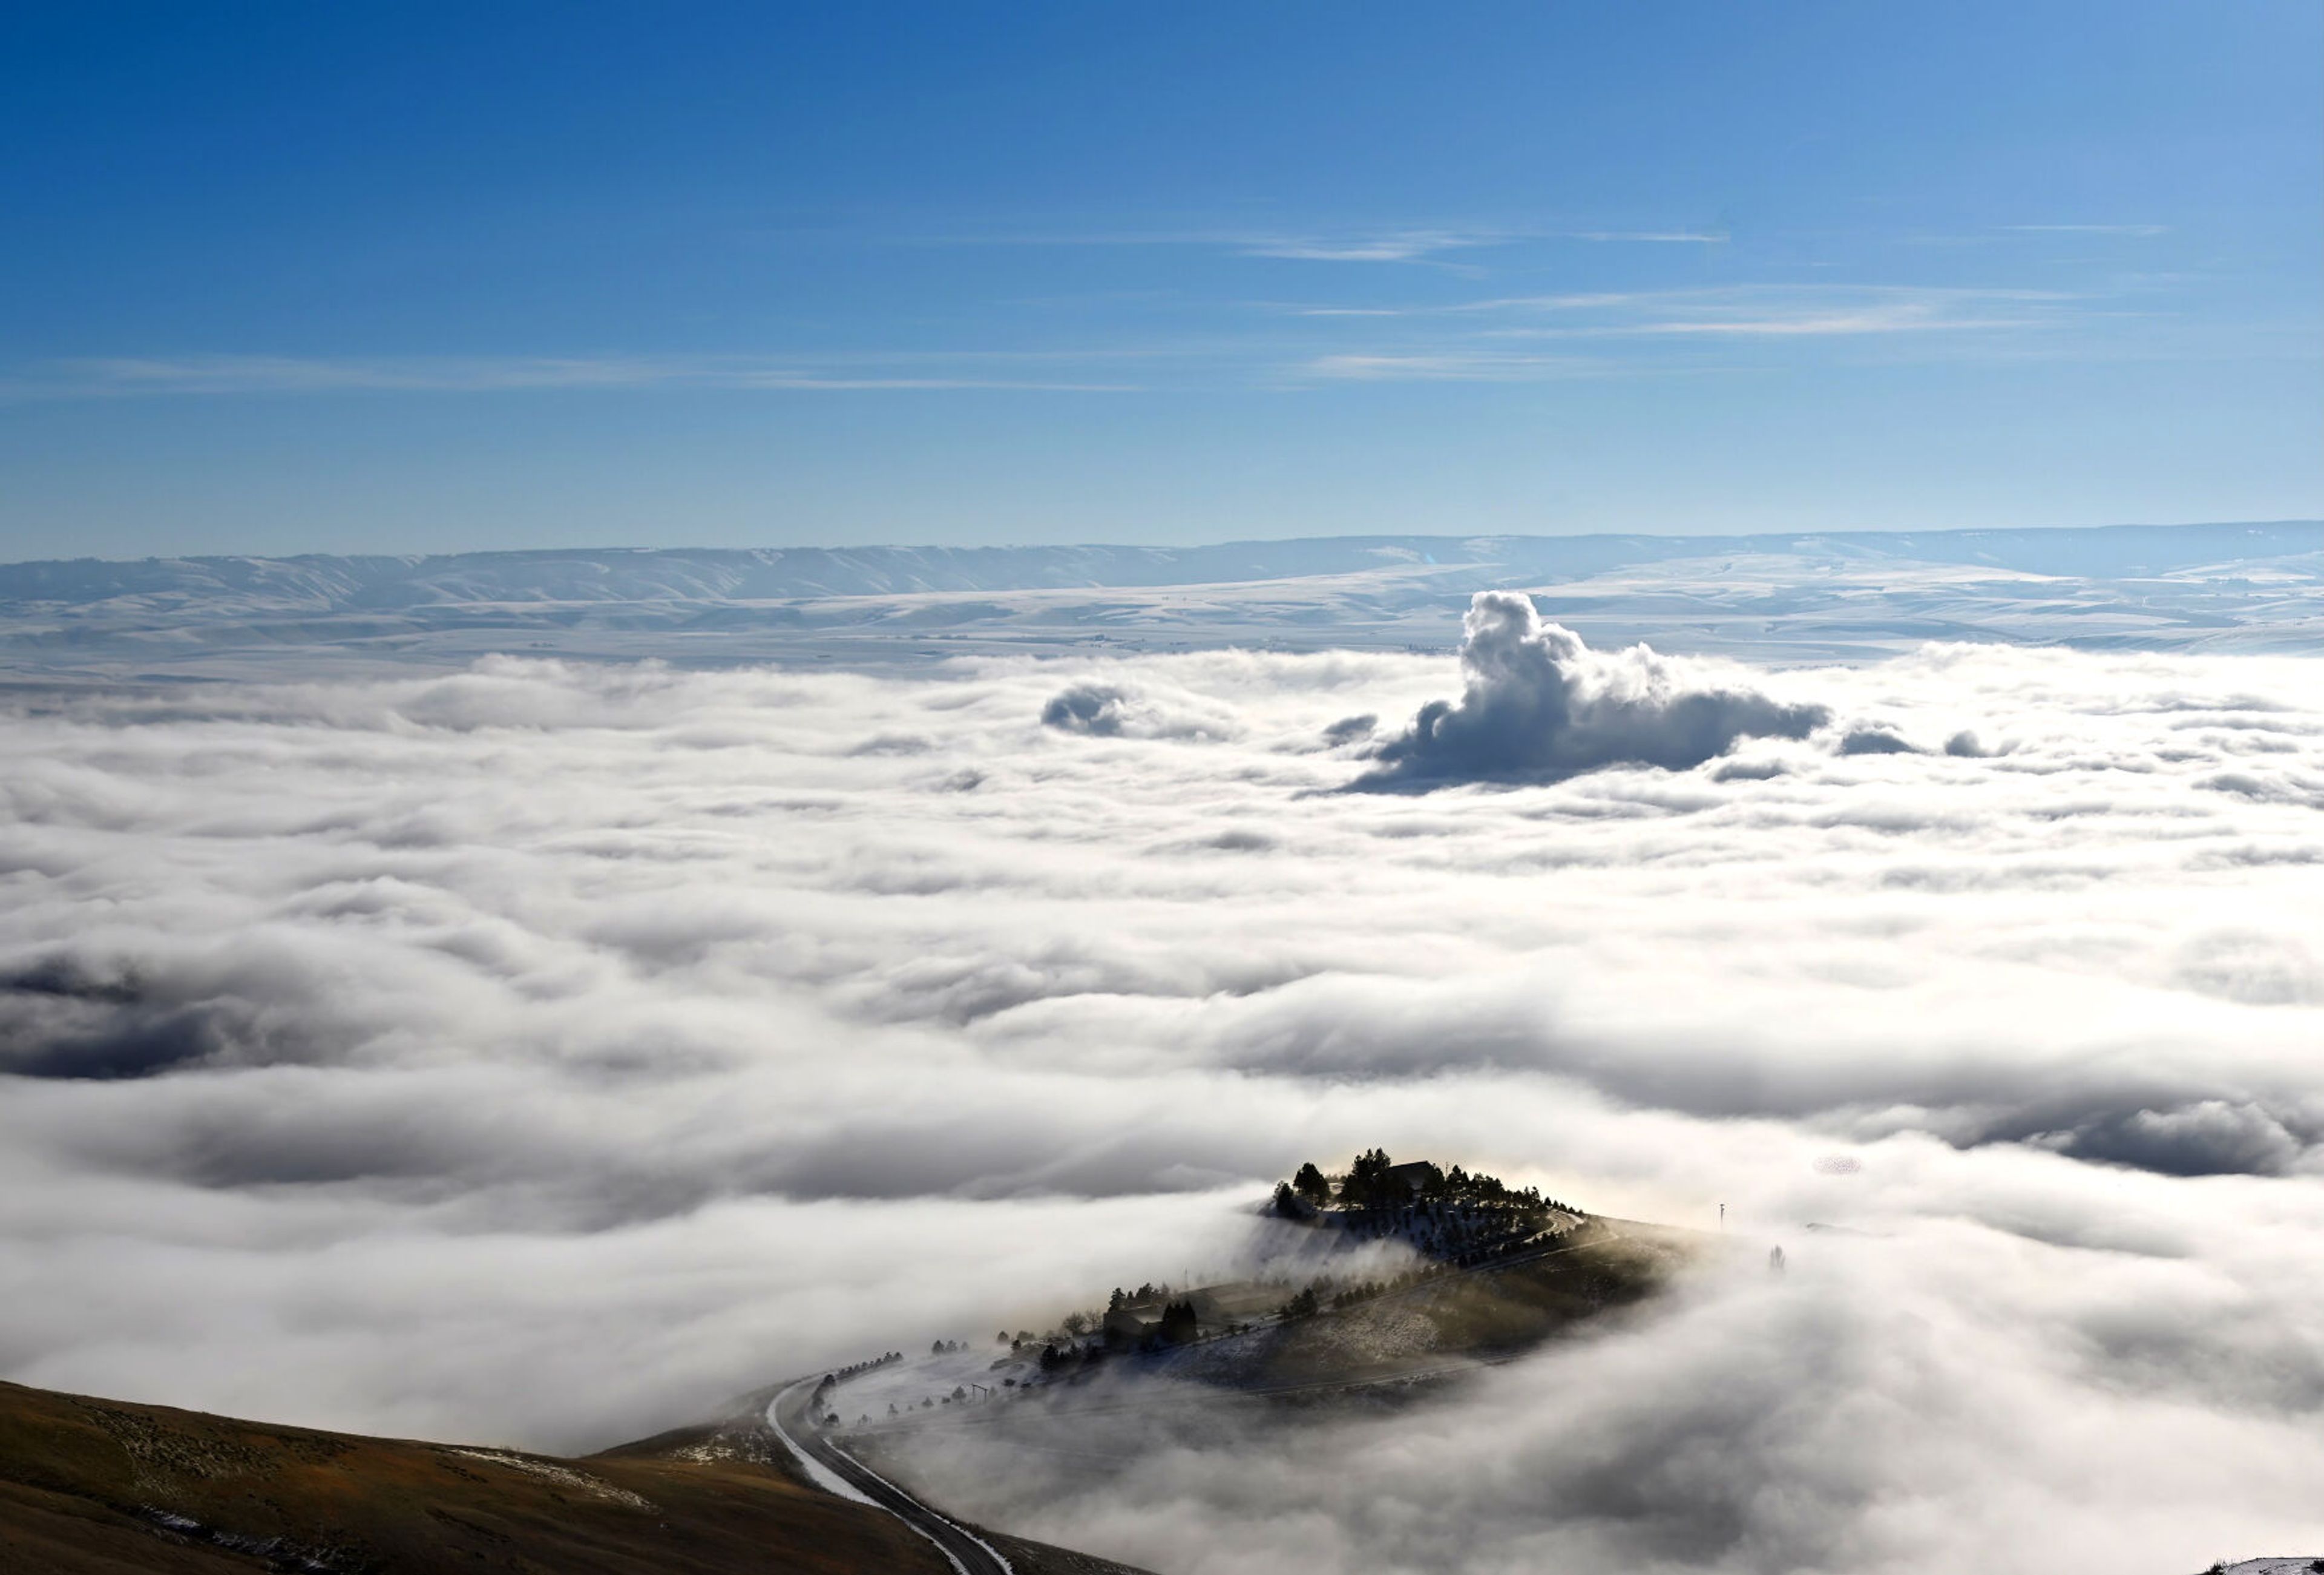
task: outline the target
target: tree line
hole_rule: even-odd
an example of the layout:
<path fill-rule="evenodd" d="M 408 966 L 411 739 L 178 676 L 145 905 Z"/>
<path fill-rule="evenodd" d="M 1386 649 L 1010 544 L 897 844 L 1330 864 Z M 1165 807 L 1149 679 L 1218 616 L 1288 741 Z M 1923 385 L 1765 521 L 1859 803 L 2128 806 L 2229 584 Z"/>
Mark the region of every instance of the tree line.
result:
<path fill-rule="evenodd" d="M 1278 1183 L 1275 1192 L 1275 1211 L 1287 1218 L 1302 1218 L 1333 1205 L 1360 1210 L 1407 1205 L 1416 1198 L 1432 1202 L 1466 1202 L 1530 1210 L 1554 1209 L 1579 1216 L 1586 1211 L 1559 1201 L 1543 1198 L 1537 1188 L 1513 1189 L 1493 1175 L 1469 1172 L 1456 1163 L 1448 1171 L 1430 1162 L 1418 1162 L 1416 1187 L 1410 1177 L 1388 1174 L 1397 1168 L 1387 1151 L 1376 1147 L 1356 1156 L 1346 1170 L 1334 1177 L 1311 1161 L 1304 1162 L 1291 1179 Z"/>

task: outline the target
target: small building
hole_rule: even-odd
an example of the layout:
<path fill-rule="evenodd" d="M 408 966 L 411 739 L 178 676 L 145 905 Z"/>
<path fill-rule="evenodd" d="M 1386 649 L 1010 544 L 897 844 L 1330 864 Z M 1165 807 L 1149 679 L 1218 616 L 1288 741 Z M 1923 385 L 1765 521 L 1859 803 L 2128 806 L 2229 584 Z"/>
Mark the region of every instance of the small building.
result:
<path fill-rule="evenodd" d="M 1128 1305 L 1113 1308 L 1107 1312 L 1101 1327 L 1102 1337 L 1108 1346 L 1117 1349 L 1133 1346 L 1159 1325 L 1161 1305 L 1157 1303 L 1143 1308 L 1134 1308 Z"/>
<path fill-rule="evenodd" d="M 1444 1176 L 1440 1168 L 1429 1161 L 1420 1160 L 1392 1165 L 1380 1173 L 1379 1184 L 1383 1192 L 1393 1197 L 1400 1193 L 1416 1197 L 1442 1185 Z"/>
<path fill-rule="evenodd" d="M 1164 1327 L 1164 1310 L 1174 1302 L 1185 1304 L 1193 1313 L 1192 1327 L 1181 1326 L 1178 1340 L 1213 1336 L 1272 1308 L 1281 1301 L 1280 1290 L 1235 1282 L 1173 1293 L 1111 1308 L 1099 1329 L 1106 1347 L 1117 1350 L 1139 1348 L 1151 1336 L 1168 1338 L 1171 1332 Z"/>

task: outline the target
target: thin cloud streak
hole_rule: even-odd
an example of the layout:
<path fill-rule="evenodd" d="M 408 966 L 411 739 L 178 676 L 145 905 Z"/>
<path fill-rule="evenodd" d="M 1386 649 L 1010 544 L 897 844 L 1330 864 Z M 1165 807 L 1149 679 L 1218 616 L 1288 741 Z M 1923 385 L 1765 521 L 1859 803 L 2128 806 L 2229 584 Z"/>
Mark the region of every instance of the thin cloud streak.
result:
<path fill-rule="evenodd" d="M 1085 392 L 1133 391 L 1135 384 L 988 375 L 859 373 L 727 356 L 626 357 L 313 357 L 226 355 L 203 356 L 79 358 L 54 363 L 47 372 L 0 381 L 0 397 L 29 400 L 169 395 L 247 395 L 361 392 L 431 393 L 573 392 L 697 389 L 755 391 L 996 391 Z"/>
<path fill-rule="evenodd" d="M 2169 226 L 2158 224 L 2109 224 L 2057 223 L 2053 224 L 2024 224 L 2002 226 L 2006 231 L 2024 234 L 2076 234 L 2116 235 L 2144 238 L 2157 236 L 2169 232 Z"/>
<path fill-rule="evenodd" d="M 1492 347 L 1517 340 L 1643 344 L 1659 340 L 1809 341 L 1895 337 L 1986 336 L 2054 333 L 2072 320 L 2062 309 L 2077 298 L 2057 292 L 2015 290 L 1917 290 L 1876 287 L 1736 287 L 1727 290 L 1584 293 L 1498 298 L 1406 310 L 1302 308 L 1302 316 L 1378 317 L 1415 325 L 1405 344 L 1334 350 L 1304 362 L 1299 373 L 1316 379 L 1502 381 L 1612 371 L 1617 364 L 1604 358 L 1532 356 Z M 1429 326 L 1492 318 L 1501 321 L 1413 344 Z"/>
<path fill-rule="evenodd" d="M 916 242 L 924 245 L 1057 247 L 1204 247 L 1248 257 L 1329 262 L 1433 262 L 1444 253 L 1546 241 L 1574 241 L 1597 244 L 1720 245 L 1732 239 L 1725 230 L 1502 227 L 1423 227 L 1341 230 L 1208 230 L 942 236 Z"/>
<path fill-rule="evenodd" d="M 1609 333 L 1653 331 L 1662 326 L 1643 313 L 1689 313 L 1692 318 L 1674 319 L 1713 326 L 1725 321 L 1804 322 L 1860 320 L 1904 326 L 1921 321 L 1960 326 L 2019 325 L 2036 320 L 2029 316 L 2005 319 L 1955 317 L 1961 309 L 1998 305 L 2055 306 L 2087 299 L 2070 292 L 2018 289 L 1925 288 L 1858 285 L 1777 286 L 1761 285 L 1708 290 L 1576 292 L 1495 297 L 1460 302 L 1403 307 L 1301 305 L 1286 309 L 1296 315 L 1436 318 L 1497 314 L 1634 314 L 1633 318 L 1570 330 Z"/>
<path fill-rule="evenodd" d="M 1333 354 L 1316 357 L 1296 369 L 1298 375 L 1319 380 L 1353 382 L 1424 381 L 1453 382 L 1523 382 L 1561 377 L 1583 377 L 1602 374 L 1609 369 L 1604 364 L 1582 358 L 1489 352 L 1450 352 L 1440 354 Z"/>
<path fill-rule="evenodd" d="M 2024 318 L 1949 318 L 1923 308 L 1905 306 L 1886 310 L 1803 314 L 1796 316 L 1648 322 L 1628 327 L 1580 331 L 1598 335 L 1725 335 L 1774 336 L 1838 336 L 1932 332 L 1969 332 L 2023 328 L 2033 325 Z"/>
<path fill-rule="evenodd" d="M 1212 230 L 1028 234 L 927 237 L 909 244 L 929 246 L 993 247 L 1205 248 L 1250 258 L 1357 263 L 1433 262 L 1443 253 L 1506 244 L 1530 237 L 1521 231 L 1434 228 L 1342 230 Z"/>
<path fill-rule="evenodd" d="M 1559 233 L 1561 237 L 1599 243 L 1674 244 L 1716 245 L 1729 243 L 1732 237 L 1724 230 L 1701 232 L 1674 230 L 1671 231 L 1574 231 Z"/>
<path fill-rule="evenodd" d="M 1277 318 L 1313 323 L 1410 325 L 1398 343 L 1348 342 L 1307 350 L 1286 334 L 1236 333 L 1039 350 L 879 353 L 794 358 L 690 355 L 481 356 L 317 356 L 232 355 L 77 357 L 24 368 L 0 382 L 0 400 L 27 401 L 132 397 L 640 392 L 695 390 L 738 392 L 964 392 L 1136 393 L 1161 387 L 1296 387 L 1360 381 L 1502 382 L 1637 373 L 1655 369 L 1647 356 L 1525 355 L 1505 347 L 1512 340 L 1812 342 L 1869 338 L 2049 335 L 2096 319 L 2073 293 L 2036 290 L 1855 286 L 1736 286 L 1720 289 L 1508 295 L 1420 306 L 1356 303 L 1247 303 Z"/>
<path fill-rule="evenodd" d="M 1416 231 L 1342 240 L 1326 238 L 1256 238 L 1232 243 L 1243 255 L 1275 259 L 1341 262 L 1412 262 L 1434 260 L 1442 253 L 1501 244 L 1510 237 L 1443 231 Z"/>

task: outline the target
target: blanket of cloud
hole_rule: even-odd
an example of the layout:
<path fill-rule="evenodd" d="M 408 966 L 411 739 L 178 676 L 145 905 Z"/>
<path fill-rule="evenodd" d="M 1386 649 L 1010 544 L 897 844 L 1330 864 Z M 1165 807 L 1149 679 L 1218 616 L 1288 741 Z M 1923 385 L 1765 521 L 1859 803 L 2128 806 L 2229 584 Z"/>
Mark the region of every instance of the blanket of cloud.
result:
<path fill-rule="evenodd" d="M 49 678 L 266 677 L 294 657 L 309 674 L 453 668 L 504 650 L 593 659 L 656 658 L 696 666 L 761 663 L 918 666 L 933 658 L 1112 648 L 1443 649 L 1457 638 L 1471 593 L 1480 588 L 1531 591 L 1543 612 L 1600 646 L 1649 640 L 1662 651 L 1798 660 L 1867 659 L 1936 640 L 2015 640 L 2108 649 L 2300 653 L 2324 644 L 2324 522 L 1759 536 L 1382 537 L 1238 542 L 1202 547 L 894 548 L 484 552 L 433 557 L 216 557 L 0 564 L 0 666 Z"/>
<path fill-rule="evenodd" d="M 459 672 L 226 685 L 14 687 L 0 715 L 0 1373 L 18 1381 L 345 1428 L 576 1449 L 675 1423 L 753 1383 L 877 1351 L 1043 1323 L 1111 1286 L 1229 1262 L 1273 1177 L 1372 1145 L 1480 1167 L 1611 1214 L 1711 1226 L 1788 1248 L 1793 1272 L 1708 1273 L 1661 1311 L 1394 1417 L 1299 1434 L 1157 1435 L 1136 1471 L 1072 1478 L 1001 1441 L 943 1478 L 964 1510 L 1167 1570 L 2194 1569 L 2236 1551 L 2324 1546 L 2324 668 L 2310 658 L 1939 645 L 1874 663 L 1684 675 L 1829 718 L 1802 736 L 1748 736 L 1684 769 L 1616 762 L 1546 782 L 1350 795 L 1386 730 L 1462 690 L 1454 659 L 1388 651 L 971 659 L 895 673 L 484 659 Z"/>

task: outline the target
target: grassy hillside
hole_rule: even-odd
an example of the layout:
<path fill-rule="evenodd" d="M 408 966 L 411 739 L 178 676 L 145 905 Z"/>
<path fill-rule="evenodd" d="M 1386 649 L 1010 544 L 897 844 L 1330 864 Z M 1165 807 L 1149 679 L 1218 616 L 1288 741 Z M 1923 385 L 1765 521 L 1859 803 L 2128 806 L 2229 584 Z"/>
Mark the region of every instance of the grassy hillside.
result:
<path fill-rule="evenodd" d="M 748 1409 L 726 1424 L 684 1430 L 581 1460 L 327 1433 L 0 1384 L 0 1575 L 170 1575 L 268 1570 L 325 1572 L 540 1571 L 541 1575 L 677 1575 L 781 1571 L 946 1575 L 949 1567 L 936 1550 L 891 1516 L 806 1487 Z M 1119 1568 L 1058 1550 L 1011 1543 L 1012 1557 L 1025 1575 L 1110 1575 Z"/>
<path fill-rule="evenodd" d="M 1619 1235 L 1595 1222 L 1574 1233 L 1571 1245 L 1553 1255 L 1452 1276 L 1281 1326 L 1252 1351 L 1264 1382 L 1321 1381 L 1360 1375 L 1377 1365 L 1460 1355 L 1503 1355 L 1527 1349 L 1602 1311 L 1640 1302 L 1665 1284 L 1697 1246 L 1682 1235 L 1631 1224 Z"/>
<path fill-rule="evenodd" d="M 1104 1375 L 1178 1378 L 1231 1388 L 1358 1381 L 1437 1365 L 1448 1359 L 1503 1357 L 1530 1348 L 1601 1312 L 1641 1302 L 1657 1291 L 1710 1244 L 1697 1234 L 1644 1224 L 1591 1220 L 1556 1239 L 1547 1249 L 1454 1271 L 1446 1265 L 1419 1280 L 1362 1294 L 1340 1307 L 1325 1303 L 1310 1315 L 1262 1322 L 1247 1331 L 1102 1365 L 1101 1372 L 1068 1373 L 1065 1384 Z"/>

